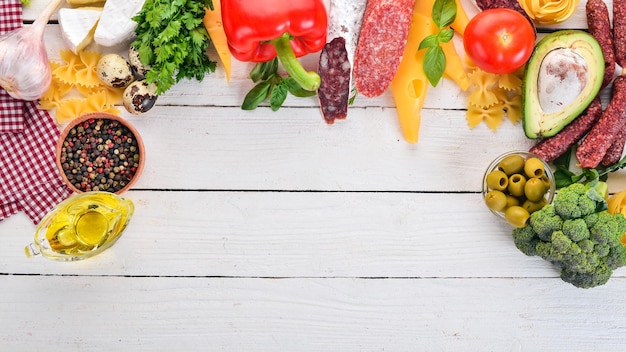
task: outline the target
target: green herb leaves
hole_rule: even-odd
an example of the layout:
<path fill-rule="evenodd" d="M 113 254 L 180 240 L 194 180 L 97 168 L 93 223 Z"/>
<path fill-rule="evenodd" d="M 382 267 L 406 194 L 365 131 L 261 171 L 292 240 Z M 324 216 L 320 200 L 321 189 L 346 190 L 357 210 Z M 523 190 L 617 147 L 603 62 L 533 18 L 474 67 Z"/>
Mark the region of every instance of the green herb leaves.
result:
<path fill-rule="evenodd" d="M 441 78 L 446 66 L 446 57 L 439 43 L 445 43 L 451 41 L 454 35 L 454 31 L 449 27 L 456 18 L 457 9 L 455 0 L 435 0 L 432 11 L 432 18 L 438 28 L 438 32 L 428 36 L 420 42 L 418 50 L 426 49 L 423 64 L 424 71 L 428 79 L 432 86 L 436 86 Z"/>
<path fill-rule="evenodd" d="M 215 72 L 216 62 L 211 60 L 206 54 L 206 50 L 210 44 L 210 39 L 202 21 L 205 14 L 205 8 L 212 8 L 212 0 L 147 0 L 144 4 L 142 9 L 133 19 L 138 25 L 135 31 L 137 38 L 131 45 L 138 50 L 139 56 L 142 63 L 150 68 L 146 74 L 146 81 L 157 84 L 157 95 L 168 90 L 176 83 L 184 78 L 195 79 L 201 81 L 207 73 Z"/>
<path fill-rule="evenodd" d="M 286 99 L 289 92 L 296 97 L 307 97 L 314 96 L 317 92 L 304 90 L 292 77 L 283 77 L 278 74 L 278 58 L 265 62 L 256 64 L 249 76 L 256 85 L 247 94 L 242 105 L 242 110 L 254 110 L 263 102 L 269 98 L 270 107 L 273 111 L 277 111 L 282 105 Z"/>

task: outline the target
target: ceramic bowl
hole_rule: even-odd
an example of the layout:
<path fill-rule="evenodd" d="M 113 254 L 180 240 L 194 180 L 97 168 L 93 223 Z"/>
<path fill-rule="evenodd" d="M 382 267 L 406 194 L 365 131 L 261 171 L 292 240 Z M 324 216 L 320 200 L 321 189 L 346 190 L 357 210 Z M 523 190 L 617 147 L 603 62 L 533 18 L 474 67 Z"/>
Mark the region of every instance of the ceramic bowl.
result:
<path fill-rule="evenodd" d="M 527 209 L 531 213 L 541 208 L 543 203 L 543 205 L 551 203 L 556 192 L 556 186 L 553 172 L 548 163 L 534 154 L 523 151 L 510 151 L 497 157 L 490 163 L 485 172 L 482 184 L 482 195 L 486 206 L 496 215 L 504 219 L 506 209 L 500 210 L 491 209 L 487 204 L 487 194 L 495 188 L 490 186 L 488 179 L 490 174 L 494 171 L 499 170 L 505 172 L 508 181 L 501 180 L 504 182 L 508 182 L 506 186 L 499 182 L 498 187 L 503 187 L 502 192 L 507 195 L 508 201 L 507 206 L 516 201 L 511 199 L 511 197 L 515 198 L 523 208 Z M 513 183 L 519 184 L 520 177 L 524 177 L 527 180 L 534 178 L 538 178 L 542 181 L 545 188 L 545 192 L 542 200 L 535 202 L 531 202 L 524 194 L 520 195 L 518 191 L 512 191 Z M 535 160 L 535 165 L 541 165 L 543 170 L 540 174 L 527 175 L 525 171 L 518 168 L 514 170 L 508 169 L 503 162 L 505 160 L 514 160 L 508 157 L 515 157 L 523 161 L 525 166 L 528 160 L 535 159 L 539 161 L 538 164 Z M 511 176 L 517 174 L 516 178 L 516 182 L 509 182 Z M 538 170 L 533 171 L 540 172 Z"/>
<path fill-rule="evenodd" d="M 83 115 L 69 123 L 61 133 L 56 149 L 56 162 L 60 175 L 69 188 L 78 193 L 93 191 L 104 191 L 119 194 L 123 193 L 132 187 L 140 176 L 143 170 L 145 162 L 145 148 L 140 135 L 134 126 L 122 117 L 107 113 L 97 112 Z"/>

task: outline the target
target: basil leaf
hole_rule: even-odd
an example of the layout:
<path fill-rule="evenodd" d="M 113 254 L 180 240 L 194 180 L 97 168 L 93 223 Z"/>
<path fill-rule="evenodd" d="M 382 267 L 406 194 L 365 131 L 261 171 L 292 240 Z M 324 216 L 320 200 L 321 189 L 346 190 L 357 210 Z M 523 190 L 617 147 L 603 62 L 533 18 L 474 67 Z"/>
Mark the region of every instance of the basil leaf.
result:
<path fill-rule="evenodd" d="M 457 9 L 455 0 L 435 0 L 432 10 L 432 18 L 435 23 L 440 29 L 449 26 L 453 22 L 456 17 Z"/>
<path fill-rule="evenodd" d="M 424 38 L 420 43 L 418 49 L 419 50 L 430 48 L 433 48 L 439 45 L 437 34 L 431 34 Z"/>
<path fill-rule="evenodd" d="M 271 86 L 271 84 L 267 82 L 261 82 L 249 91 L 245 97 L 241 107 L 244 110 L 253 110 L 257 108 L 260 103 L 261 103 L 268 97 Z"/>
<path fill-rule="evenodd" d="M 270 97 L 270 106 L 273 111 L 277 111 L 282 105 L 286 99 L 288 92 L 288 90 L 284 83 L 280 83 L 273 86 L 271 90 Z"/>
<path fill-rule="evenodd" d="M 446 63 L 446 59 L 443 50 L 440 46 L 436 46 L 427 50 L 424 57 L 423 66 L 424 71 L 429 81 L 434 88 L 438 83 L 442 76 L 445 69 Z"/>
<path fill-rule="evenodd" d="M 448 42 L 453 38 L 454 34 L 454 30 L 450 28 L 449 28 L 442 30 L 436 35 L 438 43 L 444 43 Z"/>
<path fill-rule="evenodd" d="M 291 77 L 287 77 L 282 80 L 282 81 L 285 86 L 289 92 L 290 93 L 296 97 L 302 98 L 306 97 L 310 97 L 315 95 L 318 93 L 316 92 L 303 89 L 297 81 Z"/>

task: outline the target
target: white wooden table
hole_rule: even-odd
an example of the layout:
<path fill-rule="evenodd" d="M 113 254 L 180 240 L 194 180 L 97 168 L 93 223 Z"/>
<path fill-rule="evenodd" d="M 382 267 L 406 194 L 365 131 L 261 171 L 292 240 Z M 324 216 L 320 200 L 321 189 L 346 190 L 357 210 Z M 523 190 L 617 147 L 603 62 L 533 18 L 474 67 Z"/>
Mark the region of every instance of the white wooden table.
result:
<path fill-rule="evenodd" d="M 608 284 L 586 291 L 562 282 L 555 269 L 539 257 L 525 257 L 511 242 L 511 228 L 484 208 L 480 193 L 481 178 L 488 163 L 504 151 L 526 149 L 531 145 L 519 126 L 505 121 L 496 133 L 481 125 L 470 131 L 465 120 L 465 95 L 449 80 L 429 92 L 422 118 L 419 144 L 409 145 L 402 139 L 391 93 L 375 99 L 358 98 L 347 119 L 328 126 L 321 117 L 316 99 L 291 99 L 276 113 L 265 107 L 249 112 L 238 108 L 251 83 L 247 76 L 251 64 L 235 63 L 233 79 L 227 84 L 221 67 L 202 82 L 182 82 L 160 98 L 156 107 L 145 116 L 136 117 L 123 113 L 141 133 L 148 153 L 145 171 L 135 187 L 124 195 L 136 204 L 136 212 L 122 238 L 111 249 L 89 260 L 70 263 L 25 257 L 23 247 L 31 241 L 35 226 L 21 213 L 0 223 L 0 351 L 499 351 L 617 351 L 626 349 L 626 269 L 618 269 Z M 51 58 L 57 58 L 63 45 L 57 23 L 48 25 L 45 41 Z M 575 17 L 555 28 L 586 28 L 583 0 Z M 35 0 L 25 12 L 26 21 L 34 18 L 47 1 Z M 626 188 L 622 171 L 609 178 L 612 192 Z M 306 58 L 305 65 L 313 66 L 315 55 Z M 468 1 L 465 8 L 471 14 L 477 12 Z"/>

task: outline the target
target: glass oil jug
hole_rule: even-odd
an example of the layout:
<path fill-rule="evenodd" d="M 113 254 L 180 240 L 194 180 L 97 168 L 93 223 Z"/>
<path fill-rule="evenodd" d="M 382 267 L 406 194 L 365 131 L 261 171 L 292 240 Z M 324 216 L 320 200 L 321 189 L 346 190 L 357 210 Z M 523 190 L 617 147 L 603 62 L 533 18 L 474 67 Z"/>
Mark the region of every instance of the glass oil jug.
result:
<path fill-rule="evenodd" d="M 72 195 L 52 209 L 41 221 L 36 229 L 34 242 L 25 247 L 26 256 L 30 257 L 41 254 L 45 257 L 56 260 L 65 261 L 74 261 L 88 258 L 100 253 L 115 243 L 126 227 L 134 211 L 134 206 L 132 201 L 110 192 L 94 191 Z"/>

